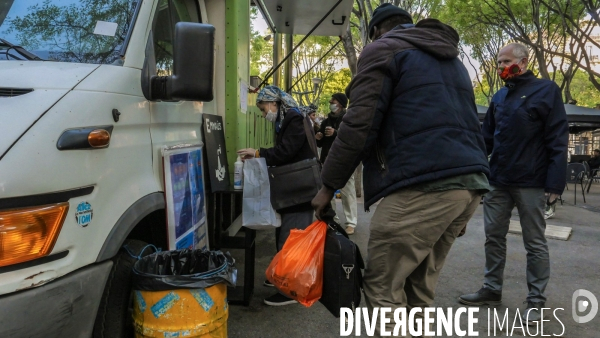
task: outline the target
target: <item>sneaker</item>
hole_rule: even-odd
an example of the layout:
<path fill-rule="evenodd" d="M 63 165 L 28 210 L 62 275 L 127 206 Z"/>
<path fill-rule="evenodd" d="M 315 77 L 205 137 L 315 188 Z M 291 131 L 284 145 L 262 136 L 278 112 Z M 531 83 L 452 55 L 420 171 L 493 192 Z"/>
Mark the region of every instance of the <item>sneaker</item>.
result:
<path fill-rule="evenodd" d="M 533 302 L 527 301 L 527 307 L 522 314 L 522 321 L 528 325 L 535 325 L 540 322 L 542 318 L 541 313 L 541 309 L 545 307 L 545 302 Z"/>
<path fill-rule="evenodd" d="M 549 219 L 553 217 L 554 217 L 555 213 L 556 204 L 551 204 L 553 205 L 547 205 L 545 211 L 544 215 L 544 219 Z"/>
<path fill-rule="evenodd" d="M 274 286 L 269 280 L 265 280 L 263 283 L 263 286 L 270 287 L 274 287 Z"/>
<path fill-rule="evenodd" d="M 489 289 L 484 287 L 475 293 L 463 295 L 458 298 L 459 302 L 463 304 L 475 306 L 488 305 L 501 305 L 501 297 L 502 299 L 501 293 L 496 293 Z"/>
<path fill-rule="evenodd" d="M 274 306 L 281 306 L 293 304 L 297 303 L 297 301 L 279 293 L 277 293 L 273 295 L 264 299 L 264 303 L 267 305 Z"/>
<path fill-rule="evenodd" d="M 349 235 L 350 235 L 354 234 L 355 230 L 355 228 L 351 226 L 347 226 L 345 229 L 346 233 Z"/>

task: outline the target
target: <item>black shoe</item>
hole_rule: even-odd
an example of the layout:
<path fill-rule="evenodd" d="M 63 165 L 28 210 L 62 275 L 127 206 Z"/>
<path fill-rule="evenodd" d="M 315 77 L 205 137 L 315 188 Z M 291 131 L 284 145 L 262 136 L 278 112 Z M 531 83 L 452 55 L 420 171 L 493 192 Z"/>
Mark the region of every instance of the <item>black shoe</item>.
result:
<path fill-rule="evenodd" d="M 263 283 L 263 286 L 270 287 L 274 287 L 274 286 L 269 280 L 265 280 Z"/>
<path fill-rule="evenodd" d="M 491 290 L 487 288 L 482 288 L 475 293 L 463 295 L 459 297 L 459 302 L 463 304 L 475 306 L 488 305 L 501 305 L 501 297 L 502 299 L 501 293 L 496 293 Z"/>
<path fill-rule="evenodd" d="M 297 303 L 297 301 L 287 297 L 279 293 L 277 293 L 273 295 L 264 299 L 264 303 L 267 305 L 274 306 L 281 306 L 293 304 Z"/>
<path fill-rule="evenodd" d="M 545 307 L 545 302 L 533 302 L 527 301 L 527 307 L 522 314 L 522 320 L 524 324 L 530 325 L 534 325 L 540 322 L 542 318 L 541 313 L 541 309 Z"/>

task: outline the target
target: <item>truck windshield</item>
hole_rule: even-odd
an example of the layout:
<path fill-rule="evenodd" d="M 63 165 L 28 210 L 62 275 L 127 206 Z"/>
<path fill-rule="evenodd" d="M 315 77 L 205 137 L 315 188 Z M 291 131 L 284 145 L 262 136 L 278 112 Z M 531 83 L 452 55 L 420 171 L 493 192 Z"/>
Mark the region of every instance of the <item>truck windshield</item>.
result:
<path fill-rule="evenodd" d="M 126 40 L 130 25 L 133 25 L 134 15 L 138 0 L 48 0 L 38 1 L 4 0 L 0 2 L 0 38 L 7 43 L 0 43 L 0 60 L 40 60 L 100 64 L 122 64 L 121 50 Z"/>

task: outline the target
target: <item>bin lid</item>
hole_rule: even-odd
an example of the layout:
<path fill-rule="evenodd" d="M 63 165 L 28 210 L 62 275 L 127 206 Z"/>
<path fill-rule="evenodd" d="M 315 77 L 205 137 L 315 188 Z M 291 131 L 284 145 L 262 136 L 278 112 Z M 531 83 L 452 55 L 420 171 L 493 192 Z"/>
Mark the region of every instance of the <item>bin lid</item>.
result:
<path fill-rule="evenodd" d="M 345 35 L 354 1 L 350 0 L 252 0 L 258 6 L 265 20 L 274 32 L 279 33 L 299 35 L 306 35 L 336 3 L 340 2 L 335 8 L 311 35 L 324 36 L 341 36 Z"/>

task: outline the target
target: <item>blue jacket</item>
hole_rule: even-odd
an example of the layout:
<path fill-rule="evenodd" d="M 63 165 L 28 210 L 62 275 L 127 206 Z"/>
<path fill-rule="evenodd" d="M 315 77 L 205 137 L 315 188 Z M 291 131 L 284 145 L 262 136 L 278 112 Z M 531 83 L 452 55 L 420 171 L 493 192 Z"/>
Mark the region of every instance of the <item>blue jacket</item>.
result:
<path fill-rule="evenodd" d="M 491 185 L 502 186 L 544 188 L 546 192 L 562 194 L 566 183 L 566 174 L 568 143 L 568 124 L 560 89 L 553 81 L 536 78 L 531 71 L 507 81 L 506 86 L 494 94 L 483 124 L 483 133 L 486 143 L 487 153 L 491 154 L 490 163 L 491 176 L 489 180 Z"/>
<path fill-rule="evenodd" d="M 366 210 L 376 201 L 402 188 L 416 184 L 469 173 L 489 173 L 484 143 L 476 110 L 472 85 L 467 70 L 458 58 L 458 35 L 454 29 L 433 19 L 421 20 L 413 29 L 400 27 L 389 32 L 363 49 L 359 60 L 357 73 L 346 90 L 350 105 L 322 170 L 323 183 L 328 187 L 336 189 L 343 187 L 359 162 L 363 160 L 364 168 L 363 172 Z"/>

